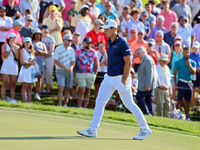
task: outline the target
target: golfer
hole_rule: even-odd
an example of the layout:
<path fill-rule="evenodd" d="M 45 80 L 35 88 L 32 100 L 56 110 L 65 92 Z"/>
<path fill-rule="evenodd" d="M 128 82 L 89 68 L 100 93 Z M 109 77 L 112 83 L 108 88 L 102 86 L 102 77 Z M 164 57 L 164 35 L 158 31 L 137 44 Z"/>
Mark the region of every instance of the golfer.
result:
<path fill-rule="evenodd" d="M 121 37 L 117 34 L 117 22 L 112 19 L 108 19 L 101 28 L 103 28 L 106 35 L 109 38 L 108 43 L 108 48 L 107 52 L 108 58 L 108 70 L 107 74 L 105 74 L 103 82 L 101 84 L 98 95 L 96 99 L 96 103 L 94 111 L 93 118 L 91 124 L 88 129 L 81 131 L 77 131 L 78 134 L 88 137 L 97 137 L 97 130 L 99 127 L 103 114 L 106 104 L 111 96 L 115 90 L 117 90 L 124 104 L 130 111 L 135 117 L 140 127 L 140 130 L 138 135 L 133 138 L 133 139 L 138 140 L 142 140 L 148 136 L 151 132 L 151 131 L 144 116 L 141 111 L 135 103 L 134 103 L 132 95 L 131 86 L 131 79 L 130 72 L 132 64 L 132 56 L 130 47 L 127 41 Z"/>

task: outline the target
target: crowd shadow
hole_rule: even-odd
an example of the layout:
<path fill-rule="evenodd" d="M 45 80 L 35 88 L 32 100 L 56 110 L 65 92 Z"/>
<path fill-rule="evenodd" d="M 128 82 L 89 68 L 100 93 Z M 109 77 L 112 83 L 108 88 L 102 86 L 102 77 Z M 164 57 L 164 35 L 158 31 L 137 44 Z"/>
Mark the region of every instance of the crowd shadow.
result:
<path fill-rule="evenodd" d="M 0 141 L 3 140 L 59 140 L 70 139 L 68 140 L 74 139 L 78 139 L 82 140 L 81 139 L 85 140 L 87 138 L 89 140 L 112 140 L 110 141 L 114 140 L 112 141 L 119 140 L 133 140 L 131 139 L 112 138 L 95 138 L 80 136 L 35 136 L 31 137 L 31 136 L 29 137 L 0 137 Z"/>

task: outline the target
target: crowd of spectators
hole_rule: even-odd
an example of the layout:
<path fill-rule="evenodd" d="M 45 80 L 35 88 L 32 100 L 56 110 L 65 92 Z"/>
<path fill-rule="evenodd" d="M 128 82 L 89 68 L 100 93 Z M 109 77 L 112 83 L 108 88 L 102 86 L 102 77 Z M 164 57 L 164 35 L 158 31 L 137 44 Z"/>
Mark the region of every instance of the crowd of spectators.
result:
<path fill-rule="evenodd" d="M 180 109 L 180 102 L 185 98 L 185 103 L 186 115 L 188 115 L 188 109 L 190 98 L 190 93 L 192 98 L 192 109 L 196 111 L 198 108 L 200 95 L 194 94 L 199 86 L 200 78 L 199 70 L 200 60 L 199 47 L 200 38 L 199 34 L 200 28 L 200 4 L 199 0 L 114 0 L 0 0 L 0 61 L 2 79 L 3 83 L 1 89 L 1 97 L 4 102 L 5 98 L 6 85 L 10 84 L 11 99 L 15 100 L 15 86 L 16 82 L 22 82 L 22 98 L 24 102 L 31 102 L 32 87 L 34 82 L 36 82 L 35 98 L 41 101 L 40 95 L 51 96 L 51 85 L 53 80 L 54 64 L 56 74 L 58 89 L 58 105 L 66 107 L 69 100 L 70 92 L 73 100 L 74 106 L 87 108 L 89 102 L 91 90 L 95 84 L 95 99 L 104 75 L 107 71 L 107 57 L 108 39 L 105 34 L 103 29 L 100 28 L 108 18 L 116 21 L 118 25 L 118 34 L 123 37 L 129 42 L 133 56 L 133 64 L 132 75 L 134 83 L 132 88 L 135 96 L 137 92 L 137 72 L 141 62 L 136 53 L 137 49 L 142 46 L 146 49 L 147 54 L 152 57 L 157 69 L 161 84 L 161 87 L 155 89 L 155 100 L 153 103 L 157 103 L 157 115 L 170 117 L 170 99 L 174 100 L 178 98 L 177 109 Z M 116 100 L 112 97 L 110 103 L 116 111 L 117 109 L 114 105 L 118 104 L 118 92 L 114 93 Z M 184 85 L 185 90 L 180 91 L 180 80 L 187 85 Z M 62 103 L 63 95 L 64 91 L 64 104 Z M 186 77 L 191 75 L 191 79 Z M 184 49 L 187 53 L 183 54 Z M 43 88 L 46 83 L 46 89 Z M 37 73 L 39 67 L 39 75 Z M 193 85 L 189 85 L 193 81 Z M 91 107 L 96 103 L 94 102 Z M 154 114 L 152 110 L 151 114 Z"/>

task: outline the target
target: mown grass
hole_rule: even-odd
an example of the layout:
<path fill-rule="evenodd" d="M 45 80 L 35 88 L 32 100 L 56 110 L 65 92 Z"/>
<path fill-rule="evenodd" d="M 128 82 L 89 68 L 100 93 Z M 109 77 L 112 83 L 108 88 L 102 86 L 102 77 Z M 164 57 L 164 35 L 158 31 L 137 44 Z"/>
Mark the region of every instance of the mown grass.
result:
<path fill-rule="evenodd" d="M 84 119 L 91 120 L 93 113 L 93 109 L 83 109 L 71 107 L 67 107 L 67 108 L 52 106 L 48 105 L 32 104 L 14 103 L 0 102 L 0 108 L 3 109 L 13 109 L 23 111 L 33 111 L 39 113 L 46 113 L 55 115 L 59 115 L 69 117 L 80 118 Z M 171 132 L 180 132 L 186 134 L 194 135 L 196 136 L 200 136 L 200 122 L 195 121 L 191 122 L 160 117 L 150 116 L 145 116 L 149 125 L 151 126 L 151 128 L 162 130 L 167 130 Z M 105 112 L 102 121 L 104 122 L 108 122 L 112 123 L 121 124 L 132 126 L 138 126 L 138 125 L 135 118 L 134 118 L 132 114 L 126 113 L 116 112 L 105 110 Z"/>

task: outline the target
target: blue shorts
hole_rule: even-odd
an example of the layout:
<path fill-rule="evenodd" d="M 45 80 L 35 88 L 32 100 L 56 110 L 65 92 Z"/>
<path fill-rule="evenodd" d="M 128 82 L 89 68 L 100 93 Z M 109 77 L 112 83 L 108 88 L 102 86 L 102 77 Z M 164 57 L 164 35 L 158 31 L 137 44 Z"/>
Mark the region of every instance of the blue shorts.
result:
<path fill-rule="evenodd" d="M 182 101 L 184 97 L 184 100 L 191 101 L 192 95 L 193 83 L 192 82 L 190 83 L 186 83 L 179 80 L 178 81 L 178 85 L 177 83 L 178 89 L 178 100 Z"/>
<path fill-rule="evenodd" d="M 56 70 L 57 84 L 59 86 L 68 87 L 66 88 L 71 88 L 73 85 L 73 71 L 69 74 L 67 74 L 67 71 L 63 70 Z"/>

